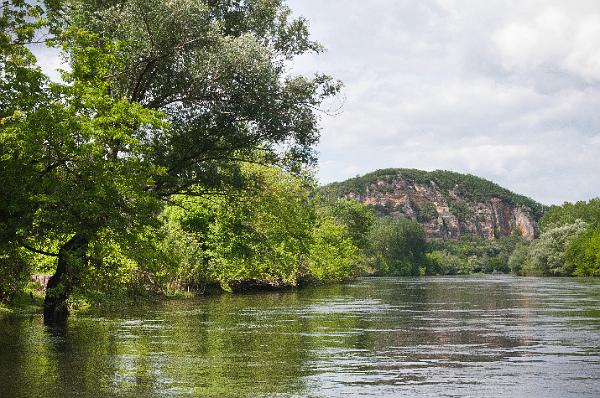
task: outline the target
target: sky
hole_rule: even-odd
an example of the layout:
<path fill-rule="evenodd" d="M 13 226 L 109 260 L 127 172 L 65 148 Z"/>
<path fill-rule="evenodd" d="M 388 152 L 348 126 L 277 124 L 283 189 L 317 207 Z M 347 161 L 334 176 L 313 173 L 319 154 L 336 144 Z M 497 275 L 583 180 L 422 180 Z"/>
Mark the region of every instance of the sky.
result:
<path fill-rule="evenodd" d="M 313 37 L 328 49 L 324 54 L 303 56 L 295 60 L 291 73 L 305 74 L 323 72 L 343 81 L 345 87 L 339 96 L 324 106 L 322 117 L 322 137 L 319 146 L 319 180 L 323 183 L 342 180 L 382 168 L 398 167 L 430 170 L 443 169 L 474 174 L 491 180 L 515 192 L 529 196 L 545 204 L 559 204 L 565 201 L 585 200 L 600 196 L 600 1 L 594 0 L 287 0 L 294 14 L 308 19 Z M 61 64 L 55 52 L 44 48 L 36 50 L 39 60 L 49 74 Z"/>
<path fill-rule="evenodd" d="M 327 48 L 327 53 L 302 57 L 295 62 L 294 72 L 306 74 L 316 71 L 327 73 L 344 82 L 343 94 L 325 106 L 322 116 L 322 137 L 319 146 L 319 178 L 322 183 L 345 179 L 381 168 L 400 167 L 430 170 L 443 169 L 469 173 L 489 179 L 515 192 L 527 195 L 545 204 L 557 204 L 600 196 L 600 2 L 596 0 L 534 0 L 506 1 L 486 0 L 287 0 L 294 13 L 308 19 L 313 37 Z"/>

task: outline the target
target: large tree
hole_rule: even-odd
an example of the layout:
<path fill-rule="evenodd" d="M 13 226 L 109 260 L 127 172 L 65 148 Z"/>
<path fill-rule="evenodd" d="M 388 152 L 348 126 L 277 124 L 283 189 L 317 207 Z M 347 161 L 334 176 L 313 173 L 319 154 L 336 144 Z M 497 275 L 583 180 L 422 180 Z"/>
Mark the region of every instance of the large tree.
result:
<path fill-rule="evenodd" d="M 304 19 L 290 19 L 290 10 L 279 0 L 173 0 L 128 0 L 110 1 L 78 0 L 46 3 L 46 7 L 30 9 L 31 3 L 13 0 L 2 10 L 7 15 L 10 8 L 16 29 L 3 36 L 2 85 L 18 96 L 2 95 L 3 104 L 0 143 L 2 147 L 2 185 L 8 187 L 6 196 L 20 199 L 0 210 L 7 213 L 8 232 L 2 234 L 2 240 L 57 257 L 57 268 L 49 283 L 45 303 L 45 319 L 52 320 L 66 317 L 66 301 L 88 263 L 88 248 L 100 232 L 125 240 L 156 219 L 162 204 L 175 194 L 197 195 L 217 190 L 224 184 L 244 185 L 239 162 L 278 164 L 291 168 L 315 161 L 313 147 L 319 138 L 317 110 L 323 100 L 337 91 L 339 84 L 320 74 L 310 78 L 289 76 L 288 66 L 295 56 L 321 48 L 310 39 Z M 61 83 L 50 83 L 40 71 L 24 43 L 35 40 L 34 33 L 39 26 L 52 39 L 48 44 L 60 46 L 70 66 Z M 17 16 L 23 10 L 41 16 L 39 25 L 31 26 L 26 37 L 20 37 L 19 28 L 30 21 Z M 15 48 L 27 55 L 21 69 L 30 75 L 8 68 L 19 55 Z M 33 88 L 36 96 L 21 94 Z"/>

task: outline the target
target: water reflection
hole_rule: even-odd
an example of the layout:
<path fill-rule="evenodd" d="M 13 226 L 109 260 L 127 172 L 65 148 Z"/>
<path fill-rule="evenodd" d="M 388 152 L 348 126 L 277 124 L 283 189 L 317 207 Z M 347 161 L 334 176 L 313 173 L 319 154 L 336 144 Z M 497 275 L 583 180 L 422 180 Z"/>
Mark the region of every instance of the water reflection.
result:
<path fill-rule="evenodd" d="M 528 396 L 551 397 L 600 395 L 600 281 L 498 277 L 439 278 L 362 279 L 350 285 L 313 288 L 294 292 L 214 297 L 123 309 L 117 312 L 70 318 L 67 328 L 45 328 L 39 316 L 11 316 L 0 319 L 0 397 L 181 397 L 217 397 L 459 396 Z"/>

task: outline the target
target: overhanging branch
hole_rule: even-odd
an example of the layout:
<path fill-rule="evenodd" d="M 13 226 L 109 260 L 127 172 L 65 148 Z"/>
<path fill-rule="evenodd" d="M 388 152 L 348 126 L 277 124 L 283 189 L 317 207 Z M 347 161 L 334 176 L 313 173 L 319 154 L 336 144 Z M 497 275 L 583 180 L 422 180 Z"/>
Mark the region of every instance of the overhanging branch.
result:
<path fill-rule="evenodd" d="M 41 250 L 35 248 L 30 246 L 23 242 L 20 242 L 20 245 L 24 248 L 32 252 L 43 255 L 48 256 L 54 257 L 58 257 L 58 254 L 56 253 L 52 253 Z"/>

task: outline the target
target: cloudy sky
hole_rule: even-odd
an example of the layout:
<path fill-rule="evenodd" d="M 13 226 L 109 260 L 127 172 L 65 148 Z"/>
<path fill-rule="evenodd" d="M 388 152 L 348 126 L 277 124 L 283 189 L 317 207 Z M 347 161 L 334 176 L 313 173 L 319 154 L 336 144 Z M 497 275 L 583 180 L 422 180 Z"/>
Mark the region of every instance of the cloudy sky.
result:
<path fill-rule="evenodd" d="M 600 2 L 596 0 L 534 0 L 506 1 L 486 0 L 287 0 L 292 11 L 309 19 L 313 37 L 327 46 L 327 53 L 298 60 L 296 70 L 303 73 L 316 70 L 330 74 L 344 81 L 343 108 L 337 116 L 323 118 L 319 176 L 322 182 L 340 180 L 380 168 L 393 167 L 454 170 L 479 175 L 547 204 L 587 199 L 600 195 Z"/>

